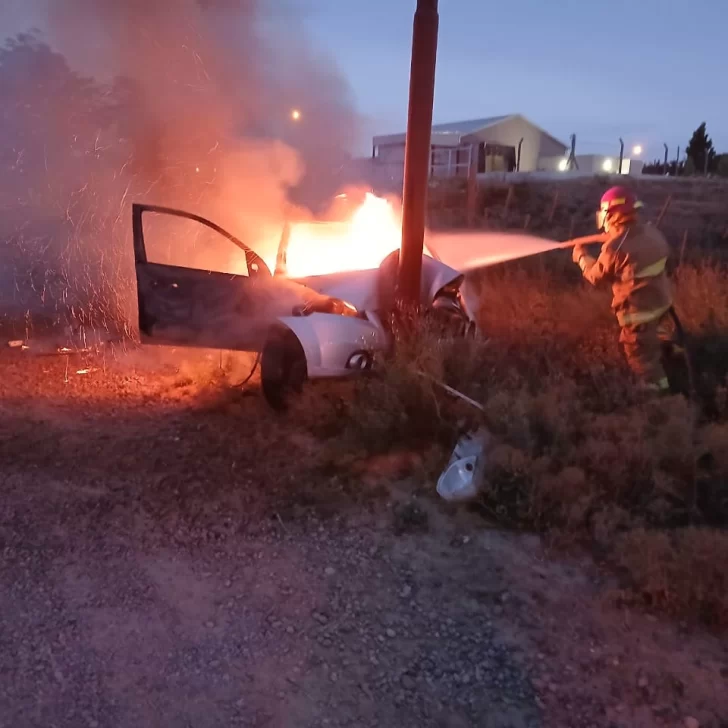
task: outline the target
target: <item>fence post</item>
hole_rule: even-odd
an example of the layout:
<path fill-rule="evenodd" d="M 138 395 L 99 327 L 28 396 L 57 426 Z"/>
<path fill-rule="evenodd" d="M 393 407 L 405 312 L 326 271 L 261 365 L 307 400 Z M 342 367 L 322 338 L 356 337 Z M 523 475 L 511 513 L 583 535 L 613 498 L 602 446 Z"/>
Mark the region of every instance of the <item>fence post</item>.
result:
<path fill-rule="evenodd" d="M 475 225 L 475 221 L 477 202 L 477 179 L 474 166 L 472 163 L 469 165 L 468 174 L 466 196 L 466 223 L 468 228 L 473 228 Z"/>

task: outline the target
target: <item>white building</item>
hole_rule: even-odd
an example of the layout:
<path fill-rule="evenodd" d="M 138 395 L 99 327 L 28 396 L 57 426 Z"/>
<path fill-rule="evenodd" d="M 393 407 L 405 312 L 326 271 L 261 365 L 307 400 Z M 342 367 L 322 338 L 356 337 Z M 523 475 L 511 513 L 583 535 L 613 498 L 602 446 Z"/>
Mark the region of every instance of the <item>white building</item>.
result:
<path fill-rule="evenodd" d="M 470 165 L 474 165 L 477 173 L 522 171 L 527 173 L 542 168 L 541 160 L 563 159 L 567 149 L 566 145 L 520 115 L 516 114 L 453 123 L 433 125 L 431 139 L 431 167 L 430 172 L 432 176 L 467 176 Z M 373 137 L 372 157 L 379 163 L 395 169 L 404 165 L 405 133 Z"/>

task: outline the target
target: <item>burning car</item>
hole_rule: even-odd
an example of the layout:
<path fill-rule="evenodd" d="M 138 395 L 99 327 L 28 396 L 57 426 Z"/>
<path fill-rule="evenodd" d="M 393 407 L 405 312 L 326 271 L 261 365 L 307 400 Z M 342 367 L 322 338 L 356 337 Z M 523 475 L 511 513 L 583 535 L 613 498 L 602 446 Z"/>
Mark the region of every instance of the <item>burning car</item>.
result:
<path fill-rule="evenodd" d="M 306 381 L 350 376 L 371 370 L 377 359 L 391 350 L 393 335 L 389 321 L 394 308 L 394 295 L 401 229 L 396 220 L 374 216 L 382 224 L 358 228 L 356 216 L 346 228 L 347 255 L 336 260 L 342 249 L 342 232 L 336 223 L 309 223 L 284 228 L 274 266 L 229 232 L 203 217 L 176 209 L 142 204 L 133 204 L 133 232 L 140 336 L 142 343 L 257 352 L 260 356 L 262 390 L 271 406 L 283 409 L 291 392 L 299 391 Z M 440 318 L 454 331 L 461 334 L 475 331 L 474 308 L 465 283 L 465 272 L 495 263 L 540 252 L 556 244 L 536 238 L 480 233 L 463 248 L 467 235 L 441 236 L 436 245 L 459 263 L 457 268 L 447 264 L 427 240 L 422 268 L 420 305 L 423 312 Z M 192 222 L 238 253 L 238 264 L 217 271 L 184 265 L 149 259 L 145 235 L 146 216 Z M 290 271 L 289 246 L 297 241 L 299 253 Z M 368 205 L 376 207 L 378 198 L 369 195 Z"/>
<path fill-rule="evenodd" d="M 299 277 L 288 277 L 285 262 L 288 234 L 284 234 L 274 275 L 263 258 L 230 233 L 209 220 L 181 210 L 149 205 L 133 204 L 133 233 L 137 290 L 139 330 L 142 343 L 260 352 L 262 390 L 268 402 L 275 408 L 283 408 L 291 391 L 300 390 L 305 381 L 348 376 L 371 370 L 376 358 L 390 350 L 393 336 L 388 321 L 393 308 L 398 249 L 391 252 L 378 267 Z M 182 218 L 209 228 L 244 253 L 245 269 L 231 274 L 150 261 L 145 240 L 145 217 L 150 214 Z M 423 256 L 421 303 L 422 308 L 437 313 L 463 331 L 474 329 L 474 319 L 459 291 L 465 276 L 429 254 Z"/>

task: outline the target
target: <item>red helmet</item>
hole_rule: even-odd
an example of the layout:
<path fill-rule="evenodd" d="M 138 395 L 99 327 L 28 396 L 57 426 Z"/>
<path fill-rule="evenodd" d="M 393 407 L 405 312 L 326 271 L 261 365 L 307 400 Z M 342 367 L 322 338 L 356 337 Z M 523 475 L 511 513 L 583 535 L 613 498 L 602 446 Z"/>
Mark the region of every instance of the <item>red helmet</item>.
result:
<path fill-rule="evenodd" d="M 601 230 L 607 230 L 609 226 L 618 223 L 622 223 L 632 219 L 636 216 L 637 210 L 643 206 L 641 202 L 636 197 L 628 188 L 621 186 L 615 186 L 606 191 L 602 197 L 600 203 L 600 207 L 597 213 L 597 228 Z"/>

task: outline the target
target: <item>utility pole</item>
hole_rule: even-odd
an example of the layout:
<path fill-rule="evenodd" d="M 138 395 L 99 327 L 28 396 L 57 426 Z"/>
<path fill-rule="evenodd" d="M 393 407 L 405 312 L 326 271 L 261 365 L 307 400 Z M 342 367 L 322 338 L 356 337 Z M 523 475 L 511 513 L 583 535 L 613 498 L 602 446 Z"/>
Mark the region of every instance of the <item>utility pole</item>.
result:
<path fill-rule="evenodd" d="M 622 173 L 623 164 L 624 150 L 624 142 L 622 138 L 619 138 L 620 146 L 618 173 L 620 176 Z"/>
<path fill-rule="evenodd" d="M 663 144 L 664 148 L 664 161 L 663 172 L 665 176 L 669 175 L 668 164 L 668 145 L 665 143 Z"/>
<path fill-rule="evenodd" d="M 438 11 L 438 0 L 418 0 L 414 18 L 409 98 L 409 107 L 405 151 L 403 199 L 402 234 L 397 294 L 401 304 L 413 308 L 419 306 L 429 170 L 439 18 Z"/>
<path fill-rule="evenodd" d="M 680 148 L 678 145 L 677 150 L 677 152 L 675 162 L 675 177 L 679 176 L 679 170 L 680 152 Z"/>

